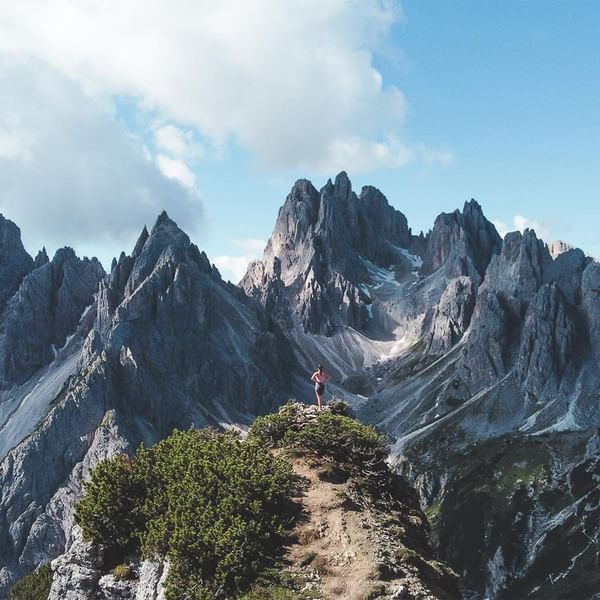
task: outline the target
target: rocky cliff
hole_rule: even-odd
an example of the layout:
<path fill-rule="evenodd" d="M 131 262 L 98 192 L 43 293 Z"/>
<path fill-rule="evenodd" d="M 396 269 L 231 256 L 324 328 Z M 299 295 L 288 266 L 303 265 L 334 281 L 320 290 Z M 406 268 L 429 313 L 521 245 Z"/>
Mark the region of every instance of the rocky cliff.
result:
<path fill-rule="evenodd" d="M 101 271 L 94 261 L 77 262 L 71 251 L 59 252 L 52 262 L 43 262 L 25 278 L 17 294 L 8 300 L 2 344 L 24 360 L 9 360 L 8 376 L 18 381 L 37 368 L 36 375 L 24 385 L 28 393 L 18 396 L 19 405 L 6 413 L 3 434 L 8 452 L 0 465 L 0 595 L 15 578 L 64 551 L 72 539 L 72 507 L 81 490 L 81 480 L 98 461 L 114 453 L 134 448 L 142 441 L 150 445 L 169 434 L 174 427 L 185 429 L 192 425 L 248 424 L 255 415 L 273 408 L 292 395 L 303 394 L 296 389 L 294 349 L 271 318 L 237 288 L 223 282 L 206 257 L 163 212 L 150 233 L 143 231 L 130 257 L 122 253 L 92 299 L 89 285 Z M 73 336 L 50 364 L 38 369 L 52 358 L 52 351 L 63 344 L 67 333 Z M 29 331 L 40 315 L 50 320 L 37 330 Z M 16 402 L 9 389 L 5 402 L 12 407 Z M 23 336 L 10 334 L 22 330 Z"/>

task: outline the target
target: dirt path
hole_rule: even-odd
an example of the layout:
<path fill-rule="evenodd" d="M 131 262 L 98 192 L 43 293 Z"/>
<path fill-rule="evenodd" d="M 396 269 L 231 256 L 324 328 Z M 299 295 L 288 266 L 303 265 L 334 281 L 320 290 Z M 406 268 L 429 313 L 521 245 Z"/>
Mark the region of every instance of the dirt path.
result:
<path fill-rule="evenodd" d="M 306 481 L 304 493 L 299 499 L 303 507 L 306 518 L 295 530 L 298 542 L 290 548 L 288 558 L 293 564 L 308 566 L 320 575 L 324 598 L 342 598 L 346 600 L 364 600 L 373 589 L 377 578 L 377 571 L 375 562 L 376 550 L 374 543 L 369 539 L 368 533 L 371 528 L 369 517 L 362 512 L 350 510 L 345 506 L 345 492 L 347 484 L 343 483 L 339 484 L 321 481 L 317 475 L 319 469 L 311 468 L 303 458 L 294 462 L 294 472 Z"/>

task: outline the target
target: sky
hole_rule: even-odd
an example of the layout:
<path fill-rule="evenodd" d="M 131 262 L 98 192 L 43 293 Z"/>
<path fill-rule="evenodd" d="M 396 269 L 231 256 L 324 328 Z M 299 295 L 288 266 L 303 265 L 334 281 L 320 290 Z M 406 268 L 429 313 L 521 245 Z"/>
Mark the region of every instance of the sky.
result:
<path fill-rule="evenodd" d="M 357 193 L 364 184 L 376 185 L 406 217 L 415 232 L 429 230 L 439 212 L 458 209 L 474 197 L 501 232 L 532 227 L 547 241 L 562 239 L 600 257 L 600 2 L 580 0 L 555 1 L 295 0 L 0 0 L 0 212 L 19 225 L 27 250 L 34 255 L 43 244 L 50 253 L 67 244 L 81 255 L 97 255 L 108 269 L 113 256 L 131 251 L 142 226 L 151 225 L 164 208 L 231 281 L 239 280 L 249 260 L 260 257 L 281 205 L 296 179 L 307 177 L 319 188 L 342 169 L 347 171 Z"/>

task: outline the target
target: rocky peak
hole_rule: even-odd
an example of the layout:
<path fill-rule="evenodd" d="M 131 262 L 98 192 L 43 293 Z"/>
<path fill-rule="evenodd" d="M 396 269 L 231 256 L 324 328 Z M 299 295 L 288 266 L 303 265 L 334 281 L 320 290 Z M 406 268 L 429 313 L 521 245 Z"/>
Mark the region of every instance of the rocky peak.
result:
<path fill-rule="evenodd" d="M 555 259 L 562 254 L 569 251 L 574 249 L 574 246 L 568 243 L 561 240 L 556 240 L 549 243 L 548 246 L 549 251 L 553 259 Z"/>
<path fill-rule="evenodd" d="M 341 200 L 349 200 L 352 189 L 351 183 L 349 177 L 345 171 L 341 171 L 335 178 L 334 188 L 334 192 L 336 196 Z"/>
<path fill-rule="evenodd" d="M 518 231 L 508 233 L 503 240 L 501 252 L 492 257 L 483 283 L 480 287 L 465 349 L 461 362 L 473 392 L 497 381 L 514 368 L 521 382 L 530 381 L 527 385 L 539 391 L 541 379 L 548 376 L 548 372 L 558 365 L 554 358 L 562 364 L 570 358 L 575 333 L 570 310 L 567 306 L 569 299 L 574 302 L 579 294 L 578 287 L 586 261 L 580 252 L 567 253 L 553 261 L 546 245 L 538 238 L 533 230 L 527 229 L 522 233 Z M 554 333 L 565 336 L 565 348 L 559 351 L 551 347 Z M 530 369 L 546 375 L 531 375 Z M 556 314 L 552 317 L 546 313 L 551 310 Z"/>
<path fill-rule="evenodd" d="M 47 254 L 46 249 L 44 246 L 38 253 L 35 258 L 33 267 L 34 269 L 40 267 L 49 262 L 49 258 Z"/>
<path fill-rule="evenodd" d="M 143 440 L 148 446 L 167 436 L 173 429 L 224 423 L 247 424 L 253 416 L 272 409 L 297 392 L 309 394 L 309 387 L 300 388 L 297 362 L 293 347 L 266 313 L 236 288 L 223 283 L 207 259 L 173 221 L 162 215 L 147 236 L 143 233 L 132 257 L 123 254 L 114 264 L 109 277 L 103 279 L 82 335 L 82 347 L 75 342 L 73 373 L 58 395 L 54 393 L 33 432 L 7 454 L 0 468 L 0 523 L 16 523 L 10 530 L 0 530 L 0 598 L 11 580 L 61 552 L 71 543 L 73 505 L 81 491 L 81 478 L 101 459 L 121 448 L 136 447 Z M 52 359 L 52 342 L 62 353 L 56 308 L 70 297 L 79 301 L 77 282 L 86 281 L 86 270 L 93 266 L 92 261 L 81 261 L 79 276 L 66 252 L 61 268 L 64 274 L 59 291 L 53 290 L 52 262 L 35 270 L 21 287 L 11 327 L 0 334 L 0 358 L 8 371 L 23 374 Z"/>
<path fill-rule="evenodd" d="M 132 255 L 136 259 L 141 253 L 145 243 L 149 237 L 149 233 L 145 224 L 138 238 L 134 247 Z M 162 211 L 161 215 L 163 214 L 166 215 L 166 212 Z M 158 224 L 158 219 L 157 222 Z"/>
<path fill-rule="evenodd" d="M 576 342 L 576 326 L 572 311 L 566 298 L 557 284 L 553 282 L 542 286 L 530 304 L 524 322 L 519 353 L 514 370 L 523 386 L 527 398 L 535 402 L 543 398 L 548 398 L 557 392 L 561 380 L 569 364 L 575 358 Z"/>
<path fill-rule="evenodd" d="M 359 219 L 356 243 L 359 247 L 362 254 L 377 263 L 389 265 L 397 258 L 397 251 L 393 247 L 409 248 L 413 243 L 413 237 L 404 214 L 391 206 L 382 192 L 373 186 L 363 186 L 359 198 Z"/>
<path fill-rule="evenodd" d="M 433 229 L 428 235 L 426 256 L 424 260 L 423 273 L 428 274 L 438 269 L 452 259 L 449 266 L 454 276 L 466 275 L 480 283 L 484 276 L 488 265 L 492 257 L 500 251 L 501 239 L 492 223 L 487 220 L 480 206 L 474 199 L 465 203 L 462 213 L 458 209 L 451 213 L 442 213 L 436 218 Z"/>
<path fill-rule="evenodd" d="M 149 233 L 145 225 L 130 256 L 121 251 L 118 261 L 113 260 L 110 276 L 106 282 L 101 286 L 98 304 L 98 331 L 106 332 L 113 326 L 112 321 L 116 308 L 127 298 L 131 298 L 147 279 L 160 273 L 163 280 L 162 288 L 166 288 L 177 279 L 182 286 L 184 279 L 182 273 L 188 269 L 196 269 L 222 283 L 217 270 L 212 268 L 205 254 L 198 249 L 164 210 Z"/>
<path fill-rule="evenodd" d="M 178 256 L 181 261 L 184 254 L 191 245 L 189 238 L 177 225 L 174 221 L 170 219 L 164 210 L 159 216 L 149 235 L 144 227 L 134 249 L 132 270 L 126 286 L 125 293 L 129 294 L 139 285 L 141 281 L 151 273 L 162 253 L 168 251 Z"/>
<path fill-rule="evenodd" d="M 287 317 L 278 320 L 288 328 L 294 320 L 299 320 L 304 328 L 313 332 L 332 333 L 337 325 L 349 325 L 358 329 L 364 328 L 368 313 L 365 302 L 371 302 L 358 288 L 369 276 L 365 259 L 385 268 L 401 261 L 400 254 L 410 246 L 412 238 L 405 216 L 390 205 L 384 195 L 376 188 L 369 186 L 363 188 L 359 197 L 354 193 L 347 172 L 341 171 L 333 182 L 329 179 L 319 193 L 307 179 L 296 182 L 279 213 L 272 237 L 268 243 L 262 261 L 253 263 L 240 284 L 246 292 L 257 299 L 274 314 Z"/>
<path fill-rule="evenodd" d="M 91 305 L 100 280 L 105 276 L 102 267 L 96 259 L 79 259 L 72 248 L 65 247 L 56 251 L 52 261 L 43 262 L 43 255 L 36 268 L 26 275 L 17 292 L 7 303 L 3 322 L 0 327 L 0 380 L 3 386 L 26 381 L 35 371 L 52 361 L 55 351 L 64 345 L 68 335 L 74 332 L 86 307 Z"/>
<path fill-rule="evenodd" d="M 17 225 L 0 214 L 0 313 L 1 313 L 7 301 L 17 290 L 22 279 L 33 267 L 33 261 L 31 257 L 25 250 L 22 243 L 20 230 Z"/>
<path fill-rule="evenodd" d="M 545 276 L 545 281 L 556 282 L 571 304 L 576 305 L 580 303 L 581 299 L 582 274 L 586 267 L 592 260 L 586 256 L 584 252 L 578 248 L 570 247 L 554 257 L 553 262 L 546 267 Z"/>
<path fill-rule="evenodd" d="M 553 262 L 546 245 L 543 241 L 537 238 L 535 231 L 527 229 L 522 233 L 518 231 L 508 233 L 504 238 L 500 254 L 494 257 L 490 263 L 486 280 L 486 285 L 496 291 L 502 292 L 504 296 L 511 296 L 522 302 L 527 302 L 545 281 L 547 272 Z"/>

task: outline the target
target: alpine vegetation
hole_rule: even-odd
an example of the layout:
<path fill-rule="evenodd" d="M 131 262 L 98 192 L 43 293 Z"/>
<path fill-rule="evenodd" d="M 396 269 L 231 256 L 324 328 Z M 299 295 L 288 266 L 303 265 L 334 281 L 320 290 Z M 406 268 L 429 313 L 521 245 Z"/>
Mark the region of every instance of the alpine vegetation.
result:
<path fill-rule="evenodd" d="M 353 420 L 341 403 L 317 413 L 312 407 L 290 403 L 274 414 L 258 419 L 243 442 L 237 434 L 209 429 L 176 431 L 150 449 L 141 446 L 132 458 L 121 454 L 99 463 L 84 486 L 85 491 L 75 510 L 75 519 L 82 531 L 86 557 L 101 556 L 94 576 L 78 580 L 72 562 L 58 567 L 50 598 L 108 597 L 111 586 L 118 586 L 123 597 L 132 598 L 149 581 L 144 581 L 145 565 L 160 562 L 166 576 L 154 591 L 169 600 L 203 600 L 225 598 L 325 598 L 338 569 L 355 569 L 354 565 L 340 559 L 340 549 L 324 531 L 318 534 L 307 529 L 316 518 L 333 523 L 336 510 L 342 511 L 348 531 L 353 520 L 372 520 L 379 541 L 367 537 L 366 531 L 359 550 L 357 539 L 348 542 L 372 567 L 359 584 L 372 592 L 371 598 L 390 598 L 403 589 L 420 598 L 458 598 L 455 574 L 436 559 L 429 542 L 428 527 L 411 488 L 397 476 L 393 475 L 384 461 L 388 448 L 383 436 L 372 427 Z M 334 492 L 338 502 L 317 508 L 308 501 L 312 479 L 318 483 L 320 501 Z"/>
<path fill-rule="evenodd" d="M 237 434 L 205 430 L 176 431 L 150 449 L 140 448 L 132 459 L 120 454 L 99 464 L 86 484 L 83 498 L 76 507 L 75 519 L 82 529 L 84 538 L 104 547 L 106 564 L 112 568 L 129 557 L 159 557 L 169 560 L 169 573 L 166 585 L 166 598 L 200 600 L 239 595 L 280 554 L 283 541 L 293 522 L 293 507 L 289 499 L 292 488 L 291 469 L 285 461 L 271 455 L 266 447 L 252 442 L 242 442 Z"/>

